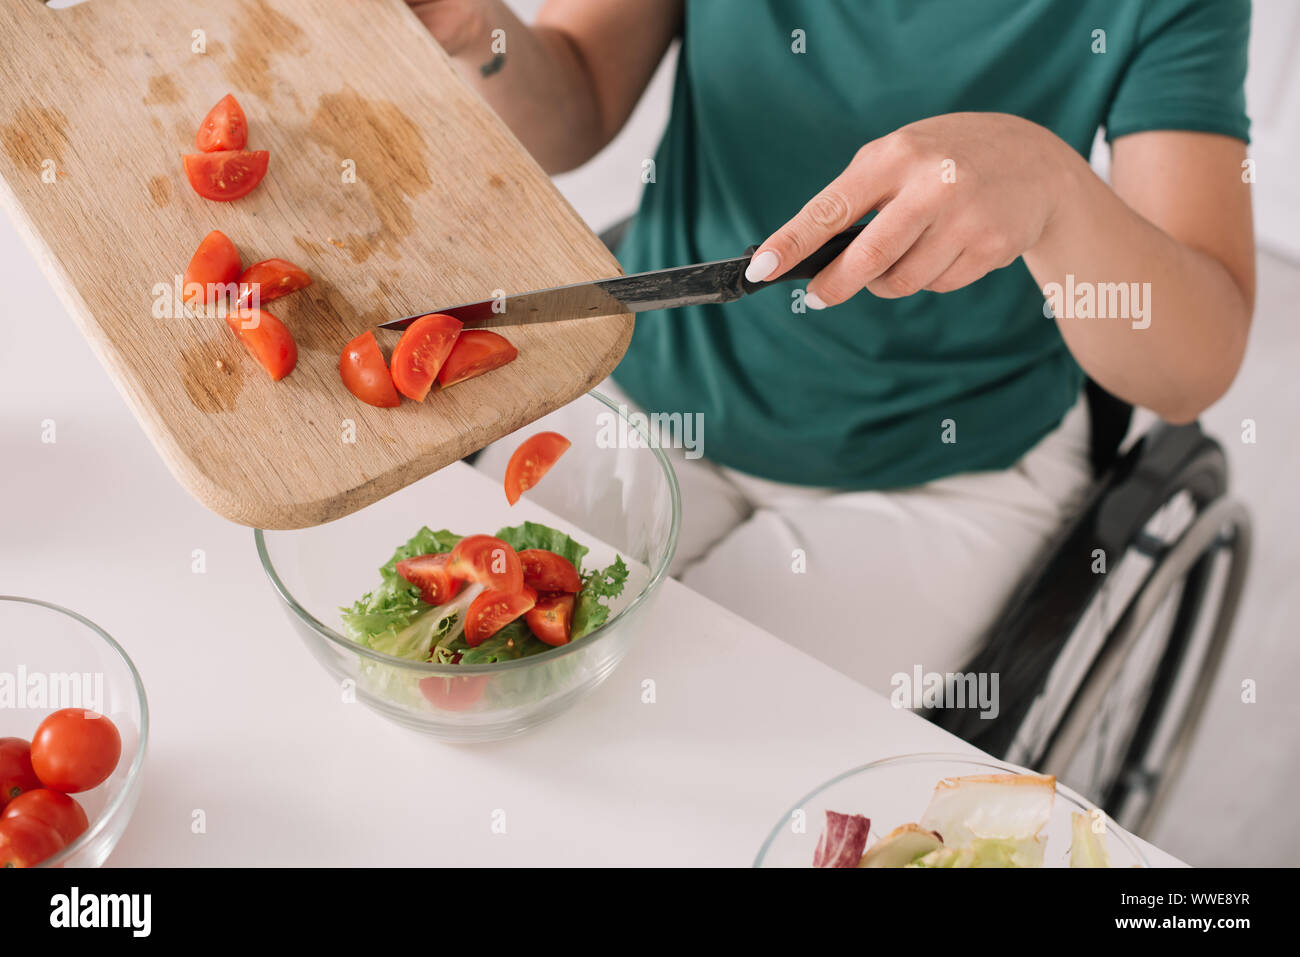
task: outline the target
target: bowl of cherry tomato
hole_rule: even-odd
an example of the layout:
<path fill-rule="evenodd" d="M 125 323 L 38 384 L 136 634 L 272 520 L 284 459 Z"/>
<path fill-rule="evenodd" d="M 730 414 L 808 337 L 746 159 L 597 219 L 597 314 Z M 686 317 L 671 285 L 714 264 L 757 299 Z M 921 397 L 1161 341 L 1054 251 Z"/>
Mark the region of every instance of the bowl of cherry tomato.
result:
<path fill-rule="evenodd" d="M 103 864 L 122 835 L 136 805 L 148 732 L 148 706 L 139 674 L 121 646 L 93 622 L 61 606 L 29 598 L 0 595 L 0 626 L 5 654 L 0 660 L 0 867 L 96 867 Z"/>
<path fill-rule="evenodd" d="M 564 712 L 608 677 L 633 643 L 674 557 L 682 511 L 676 478 L 668 457 L 626 408 L 592 393 L 488 446 L 470 462 L 457 462 L 351 515 L 312 528 L 254 533 L 260 561 L 292 624 L 312 655 L 337 683 L 341 703 L 363 705 L 400 724 L 449 742 L 491 741 L 523 732 Z"/>

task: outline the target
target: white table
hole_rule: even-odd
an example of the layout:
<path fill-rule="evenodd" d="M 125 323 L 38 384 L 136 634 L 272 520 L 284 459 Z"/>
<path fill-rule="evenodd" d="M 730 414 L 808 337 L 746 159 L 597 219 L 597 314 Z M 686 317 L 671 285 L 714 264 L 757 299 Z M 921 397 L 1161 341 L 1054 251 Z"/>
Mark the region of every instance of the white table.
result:
<path fill-rule="evenodd" d="M 489 745 L 451 747 L 397 727 L 358 705 L 348 705 L 288 626 L 256 559 L 251 532 L 206 512 L 173 481 L 8 223 L 0 217 L 0 304 L 5 345 L 0 361 L 0 592 L 38 597 L 70 607 L 97 622 L 125 645 L 143 676 L 151 708 L 152 731 L 140 803 L 110 865 L 749 865 L 774 821 L 799 797 L 842 769 L 904 752 L 972 750 L 954 738 L 671 580 L 650 612 L 639 642 L 607 683 L 559 719 L 517 739 Z M 657 703 L 641 703 L 641 681 L 656 681 Z M 191 573 L 191 553 L 206 551 L 207 574 Z M 206 834 L 190 830 L 195 809 L 206 813 Z M 54 420 L 57 442 L 41 443 L 44 420 Z M 493 833 L 493 814 L 505 811 L 506 833 Z M 1152 863 L 1175 865 L 1177 860 L 1151 848 Z"/>

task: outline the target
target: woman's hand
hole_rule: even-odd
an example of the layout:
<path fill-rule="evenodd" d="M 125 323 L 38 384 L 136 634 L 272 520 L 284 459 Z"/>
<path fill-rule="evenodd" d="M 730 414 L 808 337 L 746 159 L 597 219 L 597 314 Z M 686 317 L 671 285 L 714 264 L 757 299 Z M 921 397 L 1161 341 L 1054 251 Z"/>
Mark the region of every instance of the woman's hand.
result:
<path fill-rule="evenodd" d="M 1078 160 L 1072 149 L 1048 129 L 1016 116 L 993 113 L 955 113 L 920 120 L 863 146 L 846 169 L 787 223 L 760 245 L 745 275 L 751 281 L 773 280 L 874 209 L 880 212 L 847 249 L 809 283 L 805 304 L 814 310 L 843 303 L 865 287 L 880 298 L 899 298 L 924 290 L 948 292 L 970 284 L 992 270 L 1009 265 L 1038 242 L 1051 223 L 1073 159 Z"/>
<path fill-rule="evenodd" d="M 485 34 L 483 13 L 479 0 L 406 0 L 408 5 L 449 56 L 456 57 Z"/>

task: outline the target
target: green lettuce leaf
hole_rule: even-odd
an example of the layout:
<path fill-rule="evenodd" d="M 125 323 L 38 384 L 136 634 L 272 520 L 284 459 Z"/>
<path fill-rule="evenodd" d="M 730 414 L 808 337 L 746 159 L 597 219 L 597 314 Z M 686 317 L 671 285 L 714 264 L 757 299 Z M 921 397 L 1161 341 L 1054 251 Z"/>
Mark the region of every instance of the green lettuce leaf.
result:
<path fill-rule="evenodd" d="M 420 555 L 449 552 L 461 538 L 446 530 L 433 531 L 425 527 L 396 550 L 392 558 L 379 569 L 382 583 L 351 606 L 340 609 L 345 628 L 353 640 L 383 652 L 403 657 L 419 657 L 421 642 L 426 655 L 439 617 L 434 615 L 427 621 L 421 621 L 433 608 L 420 598 L 419 588 L 406 581 L 396 570 L 397 562 Z"/>
<path fill-rule="evenodd" d="M 511 546 L 516 552 L 531 549 L 542 549 L 556 553 L 567 559 L 580 573 L 582 569 L 582 560 L 590 549 L 579 544 L 565 533 L 541 524 L 532 522 L 525 522 L 519 526 L 502 528 L 495 536 Z"/>
<path fill-rule="evenodd" d="M 467 646 L 462 652 L 461 664 L 476 664 L 495 663 L 527 657 L 547 651 L 550 647 L 532 634 L 521 617 L 510 623 L 475 647 L 471 648 Z"/>
<path fill-rule="evenodd" d="M 571 626 L 571 641 L 581 638 L 600 627 L 609 618 L 610 608 L 601 600 L 616 598 L 623 591 L 628 575 L 628 568 L 619 555 L 614 563 L 602 570 L 592 572 L 584 577 L 582 590 L 578 594 L 575 604 Z"/>

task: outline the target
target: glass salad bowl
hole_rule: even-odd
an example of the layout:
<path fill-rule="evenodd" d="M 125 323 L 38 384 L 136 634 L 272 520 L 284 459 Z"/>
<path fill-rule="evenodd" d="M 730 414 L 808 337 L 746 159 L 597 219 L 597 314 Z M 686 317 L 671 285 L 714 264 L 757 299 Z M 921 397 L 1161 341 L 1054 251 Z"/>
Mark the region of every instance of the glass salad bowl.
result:
<path fill-rule="evenodd" d="M 682 511 L 675 474 L 665 454 L 614 403 L 594 392 L 484 448 L 472 465 L 459 461 L 349 516 L 312 528 L 287 531 L 256 530 L 254 539 L 263 567 L 294 628 L 311 653 L 339 685 L 343 701 L 356 701 L 400 724 L 452 742 L 488 741 L 515 735 L 561 713 L 611 674 L 634 640 L 646 607 L 665 577 L 676 546 Z M 424 527 L 463 536 L 496 532 L 533 521 L 566 533 L 589 550 L 579 571 L 602 569 L 621 557 L 629 575 L 618 597 L 604 599 L 610 611 L 605 622 L 575 641 L 536 654 L 487 664 L 441 663 L 392 655 L 353 641 L 341 612 L 381 583 L 379 568 Z M 540 482 L 512 507 L 506 500 L 502 480 L 509 455 L 528 437 L 547 430 L 559 431 L 573 443 Z"/>
<path fill-rule="evenodd" d="M 18 737 L 30 741 L 42 720 L 49 714 L 66 707 L 86 708 L 109 716 L 121 736 L 121 755 L 113 773 L 97 787 L 73 795 L 85 811 L 90 825 L 77 839 L 41 863 L 41 867 L 97 867 L 103 864 L 123 834 L 137 802 L 148 734 L 148 707 L 141 679 L 129 657 L 116 641 L 90 620 L 59 606 L 29 598 L 0 595 L 0 680 L 7 676 L 12 694 L 0 698 L 0 737 Z"/>
<path fill-rule="evenodd" d="M 920 820 L 940 779 L 978 775 L 1033 774 L 1028 770 L 986 756 L 919 752 L 872 762 L 838 775 L 803 797 L 776 822 L 754 861 L 754 867 L 810 867 L 828 811 L 866 816 L 870 821 L 866 848 L 869 852 L 877 840 L 903 824 Z M 1094 831 L 1102 830 L 1102 839 L 1112 867 L 1145 867 L 1149 865 L 1137 842 L 1087 800 L 1058 782 L 1048 821 L 1040 834 L 1046 837 L 1043 867 L 1069 867 L 1073 812 L 1091 815 Z"/>

